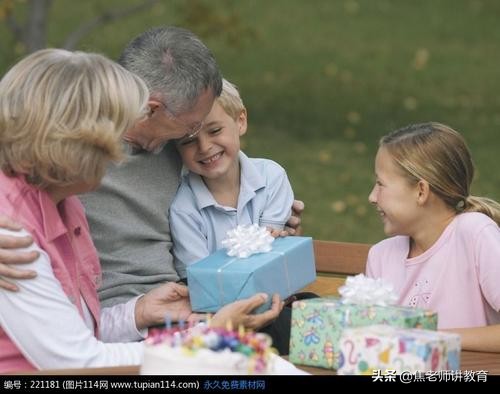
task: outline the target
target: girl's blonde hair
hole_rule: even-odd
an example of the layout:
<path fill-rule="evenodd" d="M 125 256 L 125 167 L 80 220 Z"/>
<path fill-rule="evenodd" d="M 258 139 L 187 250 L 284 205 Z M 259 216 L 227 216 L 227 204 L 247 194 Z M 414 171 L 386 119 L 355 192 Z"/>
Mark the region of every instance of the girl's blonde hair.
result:
<path fill-rule="evenodd" d="M 426 180 L 429 184 L 432 191 L 441 198 L 444 202 L 458 213 L 465 211 L 485 213 L 500 225 L 500 205 L 492 199 L 470 195 L 470 189 L 474 174 L 474 167 L 470 152 L 463 137 L 450 127 L 439 123 L 429 122 L 430 123 L 415 124 L 396 130 L 383 137 L 380 141 L 380 147 L 386 149 L 411 183 L 415 183 L 421 180 Z"/>
<path fill-rule="evenodd" d="M 247 111 L 244 105 L 238 90 L 236 86 L 225 79 L 223 79 L 221 95 L 216 99 L 217 101 L 228 115 L 234 120 L 236 121 L 242 111 Z"/>
<path fill-rule="evenodd" d="M 10 175 L 24 174 L 28 182 L 40 188 L 45 188 L 50 185 L 65 186 L 81 182 L 93 184 L 101 180 L 109 160 L 117 161 L 123 158 L 121 135 L 144 114 L 149 96 L 148 89 L 142 80 L 116 63 L 99 54 L 67 51 L 59 49 L 44 49 L 31 54 L 12 67 L 0 82 L 0 169 Z"/>

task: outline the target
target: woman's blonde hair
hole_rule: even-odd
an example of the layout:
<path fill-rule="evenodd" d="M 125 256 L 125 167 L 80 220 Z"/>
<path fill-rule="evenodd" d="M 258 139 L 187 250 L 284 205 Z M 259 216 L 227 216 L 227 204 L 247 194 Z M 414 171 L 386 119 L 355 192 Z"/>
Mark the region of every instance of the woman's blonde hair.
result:
<path fill-rule="evenodd" d="M 40 188 L 51 186 L 65 186 L 81 182 L 93 184 L 101 180 L 109 160 L 117 161 L 123 158 L 121 136 L 144 113 L 149 95 L 147 87 L 141 79 L 114 62 L 99 54 L 69 51 L 58 49 L 44 49 L 31 54 L 12 67 L 0 82 L 0 169 L 10 175 L 24 174 L 28 182 Z"/>
<path fill-rule="evenodd" d="M 228 115 L 234 120 L 236 121 L 242 111 L 246 111 L 246 109 L 236 86 L 225 79 L 223 79 L 221 95 L 216 99 L 217 101 Z"/>
<path fill-rule="evenodd" d="M 415 124 L 396 130 L 383 137 L 380 141 L 380 147 L 386 149 L 411 183 L 415 183 L 422 179 L 428 182 L 432 191 L 448 205 L 458 213 L 466 211 L 483 213 L 487 215 L 500 225 L 500 204 L 489 198 L 473 196 L 469 193 L 474 174 L 474 167 L 470 152 L 463 137 L 457 132 L 448 126 L 430 121 L 429 123 Z"/>

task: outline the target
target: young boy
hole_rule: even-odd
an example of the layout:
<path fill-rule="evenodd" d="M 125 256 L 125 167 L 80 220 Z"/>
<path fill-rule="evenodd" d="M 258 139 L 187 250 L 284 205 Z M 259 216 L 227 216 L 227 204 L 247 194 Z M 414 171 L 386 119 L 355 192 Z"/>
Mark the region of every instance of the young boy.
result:
<path fill-rule="evenodd" d="M 170 209 L 170 221 L 174 246 L 173 253 L 178 262 L 177 267 L 189 265 L 203 258 L 222 247 L 221 242 L 226 236 L 227 231 L 237 226 L 255 223 L 270 228 L 274 237 L 280 235 L 291 213 L 290 207 L 293 201 L 293 192 L 285 171 L 281 166 L 270 160 L 248 158 L 240 149 L 240 136 L 244 135 L 247 129 L 247 113 L 236 87 L 224 79 L 222 94 L 215 102 L 198 136 L 184 138 L 177 141 L 177 148 L 182 158 L 184 165 L 189 171 L 183 176 L 180 187 Z M 180 273 L 181 277 L 185 276 L 185 272 Z"/>

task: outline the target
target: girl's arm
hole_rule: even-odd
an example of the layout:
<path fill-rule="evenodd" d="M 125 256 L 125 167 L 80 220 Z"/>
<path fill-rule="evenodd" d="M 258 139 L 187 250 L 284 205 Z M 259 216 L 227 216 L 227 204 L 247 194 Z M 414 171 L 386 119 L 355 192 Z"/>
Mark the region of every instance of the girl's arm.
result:
<path fill-rule="evenodd" d="M 461 342 L 462 350 L 484 352 L 500 352 L 500 323 L 495 325 L 490 325 L 486 326 L 469 328 L 447 329 L 442 331 L 452 332 L 461 335 Z"/>

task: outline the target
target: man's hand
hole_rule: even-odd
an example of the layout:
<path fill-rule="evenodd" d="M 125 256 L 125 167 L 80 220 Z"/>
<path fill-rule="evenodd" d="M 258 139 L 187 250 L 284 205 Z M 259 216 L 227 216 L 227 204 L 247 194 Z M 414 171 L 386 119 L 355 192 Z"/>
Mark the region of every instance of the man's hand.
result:
<path fill-rule="evenodd" d="M 303 211 L 305 207 L 303 202 L 299 200 L 294 200 L 292 207 L 292 215 L 286 224 L 285 229 L 288 235 L 302 235 L 303 231 L 301 225 L 301 216 Z"/>
<path fill-rule="evenodd" d="M 280 299 L 278 294 L 273 295 L 272 304 L 270 309 L 260 314 L 251 314 L 252 311 L 267 301 L 268 295 L 264 293 L 259 293 L 247 299 L 236 301 L 221 308 L 212 318 L 209 324 L 214 327 L 225 327 L 229 322 L 234 327 L 238 327 L 241 325 L 248 329 L 256 330 L 269 324 L 277 318 L 283 307 L 283 303 Z"/>
<path fill-rule="evenodd" d="M 33 239 L 29 236 L 20 237 L 4 235 L 0 235 L 0 288 L 12 291 L 18 291 L 19 287 L 4 278 L 17 279 L 30 279 L 36 277 L 36 272 L 29 270 L 22 270 L 11 267 L 5 264 L 23 264 L 33 262 L 38 257 L 38 253 L 33 251 L 29 252 L 21 252 L 15 249 L 28 247 L 33 243 Z M 0 215 L 0 228 L 16 231 L 23 229 L 20 225 L 5 216 Z"/>
<path fill-rule="evenodd" d="M 188 288 L 180 284 L 170 282 L 153 289 L 140 298 L 139 298 L 136 304 L 135 311 L 136 327 L 140 329 L 164 323 L 166 314 L 175 322 L 181 320 L 186 321 L 191 316 L 192 312 L 188 296 Z"/>
<path fill-rule="evenodd" d="M 267 229 L 272 237 L 276 238 L 281 237 L 285 237 L 289 235 L 287 231 L 283 229 L 284 230 L 281 230 L 275 229 L 271 227 L 267 227 Z"/>

